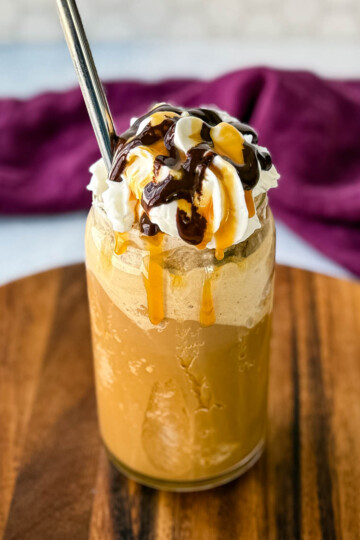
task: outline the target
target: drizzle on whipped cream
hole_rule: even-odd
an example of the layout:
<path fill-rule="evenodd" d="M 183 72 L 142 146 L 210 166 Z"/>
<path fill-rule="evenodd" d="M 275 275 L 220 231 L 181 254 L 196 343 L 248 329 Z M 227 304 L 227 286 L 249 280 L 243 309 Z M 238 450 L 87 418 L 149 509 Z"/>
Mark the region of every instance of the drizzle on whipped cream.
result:
<path fill-rule="evenodd" d="M 114 230 L 121 233 L 128 232 L 137 221 L 143 234 L 153 236 L 160 231 L 201 248 L 215 248 L 218 254 L 232 245 L 246 240 L 260 225 L 253 199 L 270 188 L 276 187 L 279 176 L 266 149 L 258 145 L 258 136 L 250 126 L 243 124 L 223 111 L 208 108 L 186 109 L 162 103 L 156 106 L 145 115 L 133 121 L 130 128 L 119 137 L 111 169 L 108 177 L 103 161 L 99 160 L 90 169 L 93 176 L 88 187 L 101 202 Z"/>

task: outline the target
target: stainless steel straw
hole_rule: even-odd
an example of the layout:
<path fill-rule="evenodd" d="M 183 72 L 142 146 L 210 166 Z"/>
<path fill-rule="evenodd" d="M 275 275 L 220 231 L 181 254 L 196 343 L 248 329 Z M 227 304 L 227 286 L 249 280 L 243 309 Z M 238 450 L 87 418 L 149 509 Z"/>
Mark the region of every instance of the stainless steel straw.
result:
<path fill-rule="evenodd" d="M 101 153 L 108 171 L 110 170 L 116 138 L 116 134 L 114 125 L 105 94 L 97 72 L 89 45 L 75 0 L 56 0 L 61 24 L 70 53 L 78 78 L 82 92 Z"/>

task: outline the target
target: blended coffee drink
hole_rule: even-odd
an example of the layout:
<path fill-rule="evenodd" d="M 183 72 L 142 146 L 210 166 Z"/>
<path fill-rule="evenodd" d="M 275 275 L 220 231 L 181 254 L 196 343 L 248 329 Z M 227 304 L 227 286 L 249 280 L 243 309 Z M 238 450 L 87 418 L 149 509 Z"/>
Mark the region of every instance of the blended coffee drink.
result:
<path fill-rule="evenodd" d="M 110 458 L 125 474 L 147 485 L 174 490 L 193 490 L 219 485 L 241 474 L 259 458 L 263 449 L 266 429 L 269 350 L 273 286 L 275 234 L 273 218 L 267 204 L 267 190 L 277 185 L 278 175 L 267 150 L 257 145 L 257 135 L 253 129 L 221 111 L 206 108 L 185 109 L 161 103 L 135 122 L 119 139 L 109 176 L 101 160 L 93 165 L 90 186 L 94 197 L 86 228 L 86 259 L 91 317 L 99 420 L 102 437 Z"/>

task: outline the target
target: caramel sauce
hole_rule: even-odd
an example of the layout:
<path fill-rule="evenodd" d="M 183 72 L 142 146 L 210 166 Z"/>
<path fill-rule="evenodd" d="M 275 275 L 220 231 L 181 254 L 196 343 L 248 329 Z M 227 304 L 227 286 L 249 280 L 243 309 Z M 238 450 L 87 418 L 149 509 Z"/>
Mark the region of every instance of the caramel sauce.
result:
<path fill-rule="evenodd" d="M 120 255 L 126 252 L 129 242 L 129 236 L 127 232 L 123 233 L 118 232 L 114 231 L 115 244 L 114 251 L 116 255 Z"/>
<path fill-rule="evenodd" d="M 211 283 L 211 275 L 207 271 L 205 275 L 205 280 L 203 286 L 202 294 L 199 320 L 201 325 L 206 327 L 214 324 L 216 320 L 214 307 L 213 302 L 212 290 Z"/>
<path fill-rule="evenodd" d="M 220 261 L 224 259 L 224 250 L 222 249 L 216 249 L 215 251 L 215 255 L 216 259 Z"/>
<path fill-rule="evenodd" d="M 227 123 L 223 122 L 210 129 L 210 133 L 214 144 L 215 151 L 220 155 L 227 157 L 237 165 L 244 165 L 244 139 L 242 134 L 233 126 Z M 224 250 L 232 244 L 235 238 L 236 224 L 236 219 L 234 209 L 232 202 L 234 192 L 230 176 L 226 167 L 221 170 L 226 198 L 228 205 L 228 213 L 226 218 L 215 235 L 216 245 L 216 250 L 215 255 L 218 260 L 224 259 Z M 251 190 L 244 190 L 245 201 L 247 206 L 249 218 L 255 216 L 255 208 Z"/>
<path fill-rule="evenodd" d="M 246 190 L 244 191 L 246 206 L 247 204 L 248 213 L 248 217 L 251 218 L 255 215 L 256 211 L 255 212 L 255 207 L 253 198 L 252 194 L 252 190 Z"/>
<path fill-rule="evenodd" d="M 146 147 L 146 150 L 150 151 L 154 158 L 155 158 L 159 155 L 168 155 L 169 153 L 165 146 L 164 141 L 161 139 Z"/>
<path fill-rule="evenodd" d="M 214 145 L 214 149 L 217 154 L 228 157 L 230 160 L 239 165 L 244 165 L 244 159 L 243 151 L 244 145 L 244 139 L 241 133 L 233 126 L 224 122 L 222 122 L 210 129 L 210 135 Z"/>
<path fill-rule="evenodd" d="M 217 257 L 220 261 L 223 257 L 223 251 L 234 243 L 237 225 L 236 212 L 236 206 L 234 203 L 233 198 L 236 191 L 233 182 L 238 180 L 234 178 L 230 165 L 226 163 L 221 169 L 219 169 L 213 165 L 211 166 L 214 173 L 221 176 L 221 184 L 223 191 L 225 208 L 227 208 L 227 213 L 215 235 L 216 249 Z"/>
<path fill-rule="evenodd" d="M 197 248 L 201 250 L 206 248 L 207 245 L 210 241 L 212 237 L 213 233 L 213 220 L 214 216 L 213 207 L 213 202 L 212 197 L 204 208 L 199 207 L 199 212 L 206 220 L 206 229 L 204 233 L 203 239 L 201 243 L 197 245 Z"/>
<path fill-rule="evenodd" d="M 163 282 L 163 271 L 162 266 L 159 260 L 159 256 L 162 251 L 163 233 L 159 233 L 154 236 L 144 238 L 145 247 L 149 252 L 149 256 L 145 259 L 145 263 L 147 271 L 147 277 L 144 276 L 144 282 L 147 295 L 148 308 L 149 318 L 152 324 L 157 325 L 163 320 L 164 316 Z"/>
<path fill-rule="evenodd" d="M 177 117 L 181 116 L 178 113 L 170 111 L 160 111 L 153 113 L 150 117 L 150 124 L 151 126 L 155 126 L 161 124 L 165 119 Z"/>

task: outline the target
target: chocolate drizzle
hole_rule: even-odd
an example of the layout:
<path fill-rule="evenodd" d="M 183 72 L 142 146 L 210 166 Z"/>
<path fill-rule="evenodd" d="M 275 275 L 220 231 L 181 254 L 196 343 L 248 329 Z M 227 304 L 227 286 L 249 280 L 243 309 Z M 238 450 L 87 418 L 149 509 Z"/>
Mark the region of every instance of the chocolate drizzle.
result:
<path fill-rule="evenodd" d="M 193 202 L 196 194 L 201 195 L 202 181 L 204 177 L 206 169 L 217 154 L 209 150 L 207 143 L 202 143 L 190 149 L 187 154 L 186 160 L 182 166 L 182 175 L 181 179 L 174 178 L 170 173 L 166 178 L 160 182 L 153 181 L 148 183 L 144 188 L 141 202 L 142 206 L 147 213 L 154 207 L 174 201 L 182 199 L 190 203 L 190 217 L 184 210 L 177 210 L 177 226 L 180 237 L 185 241 L 191 244 L 197 245 L 202 241 L 207 225 L 206 220 L 198 212 Z"/>
<path fill-rule="evenodd" d="M 207 225 L 206 219 L 198 213 L 196 208 L 193 204 L 191 207 L 191 212 L 190 217 L 186 212 L 182 210 L 178 209 L 176 219 L 177 226 L 180 237 L 189 244 L 196 245 L 200 244 L 202 242 Z"/>
<path fill-rule="evenodd" d="M 140 228 L 141 232 L 147 236 L 153 236 L 157 234 L 160 230 L 158 226 L 156 224 L 152 223 L 150 219 L 146 213 L 145 212 L 141 215 L 140 220 Z"/>
<path fill-rule="evenodd" d="M 145 211 L 140 218 L 140 226 L 143 233 L 149 236 L 155 235 L 159 230 L 158 225 L 153 224 L 148 216 L 150 210 L 154 207 L 181 199 L 189 202 L 189 210 L 178 209 L 176 218 L 179 235 L 182 239 L 191 244 L 197 245 L 202 242 L 207 226 L 206 220 L 198 211 L 194 203 L 195 195 L 201 195 L 202 183 L 206 170 L 217 155 L 213 150 L 213 144 L 210 134 L 211 128 L 224 121 L 218 113 L 214 110 L 204 108 L 190 109 L 184 109 L 166 104 L 160 104 L 145 115 L 137 119 L 131 127 L 120 136 L 109 177 L 113 181 L 120 181 L 130 152 L 138 146 L 150 146 L 162 139 L 169 155 L 157 155 L 154 160 L 153 180 L 146 185 L 143 191 L 141 205 Z M 245 190 L 252 190 L 260 179 L 260 170 L 269 170 L 272 165 L 270 154 L 254 145 L 258 142 L 258 135 L 251 127 L 236 120 L 226 119 L 225 121 L 237 129 L 247 139 L 251 138 L 251 142 L 244 140 L 243 145 L 244 164 L 239 165 L 226 156 L 221 156 L 233 165 Z M 180 155 L 174 143 L 174 137 L 176 124 L 184 111 L 194 117 L 201 119 L 203 123 L 200 134 L 202 142 L 189 150 L 184 159 Z M 155 113 L 165 112 L 165 119 L 159 124 L 152 127 L 149 123 L 140 134 L 136 134 L 141 123 Z M 172 172 L 165 179 L 157 181 L 161 166 L 167 166 Z M 166 117 L 166 112 L 173 113 L 177 116 Z"/>
<path fill-rule="evenodd" d="M 163 122 L 155 126 L 147 125 L 141 133 L 127 142 L 122 142 L 124 135 L 120 136 L 120 141 L 114 156 L 112 167 L 109 174 L 109 179 L 115 181 L 121 181 L 121 175 L 125 167 L 128 154 L 132 150 L 138 146 L 150 146 L 159 140 L 164 137 L 169 128 L 173 125 L 173 121 L 170 119 L 165 119 Z"/>

